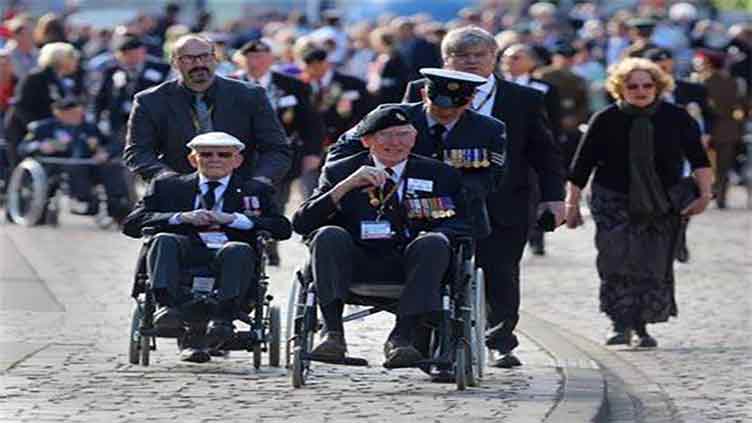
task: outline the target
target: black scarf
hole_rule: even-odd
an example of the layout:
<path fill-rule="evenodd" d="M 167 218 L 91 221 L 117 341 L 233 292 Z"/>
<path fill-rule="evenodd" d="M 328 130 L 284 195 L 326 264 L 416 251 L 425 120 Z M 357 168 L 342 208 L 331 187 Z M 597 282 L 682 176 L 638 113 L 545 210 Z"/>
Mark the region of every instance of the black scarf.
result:
<path fill-rule="evenodd" d="M 665 190 L 656 171 L 654 148 L 654 129 L 651 119 L 660 104 L 660 100 L 644 108 L 634 106 L 622 100 L 617 103 L 620 110 L 627 115 L 633 117 L 629 132 L 629 216 L 638 220 L 648 220 L 656 216 L 662 216 L 669 212 L 670 206 Z"/>

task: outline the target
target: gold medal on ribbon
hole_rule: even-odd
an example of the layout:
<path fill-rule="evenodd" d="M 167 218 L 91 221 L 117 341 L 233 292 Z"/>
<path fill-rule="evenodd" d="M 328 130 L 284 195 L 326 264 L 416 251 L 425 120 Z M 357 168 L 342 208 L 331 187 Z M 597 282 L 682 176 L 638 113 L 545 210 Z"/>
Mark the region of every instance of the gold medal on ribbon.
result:
<path fill-rule="evenodd" d="M 369 189 L 368 188 L 369 204 L 374 207 L 379 207 L 381 203 L 379 199 L 376 196 L 373 188 Z"/>
<path fill-rule="evenodd" d="M 490 162 L 488 158 L 488 150 L 484 149 L 482 151 L 482 158 L 483 156 L 482 163 L 483 167 L 487 167 L 490 166 Z"/>

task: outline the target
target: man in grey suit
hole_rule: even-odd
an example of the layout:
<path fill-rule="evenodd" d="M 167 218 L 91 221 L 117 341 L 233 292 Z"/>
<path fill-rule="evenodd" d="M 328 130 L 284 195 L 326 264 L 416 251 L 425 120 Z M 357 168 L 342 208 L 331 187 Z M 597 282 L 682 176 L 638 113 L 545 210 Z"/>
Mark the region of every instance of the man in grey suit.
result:
<path fill-rule="evenodd" d="M 284 131 L 275 114 L 263 88 L 257 85 L 224 78 L 213 74 L 217 63 L 212 42 L 198 35 L 186 35 L 176 41 L 172 54 L 172 64 L 179 75 L 177 79 L 169 81 L 138 93 L 135 97 L 128 123 L 124 158 L 128 168 L 148 180 L 163 172 L 191 173 L 192 167 L 186 158 L 189 150 L 186 145 L 195 135 L 213 131 L 220 131 L 233 135 L 245 144 L 243 165 L 235 172 L 245 179 L 252 178 L 270 184 L 279 182 L 288 171 L 291 161 L 291 151 Z"/>

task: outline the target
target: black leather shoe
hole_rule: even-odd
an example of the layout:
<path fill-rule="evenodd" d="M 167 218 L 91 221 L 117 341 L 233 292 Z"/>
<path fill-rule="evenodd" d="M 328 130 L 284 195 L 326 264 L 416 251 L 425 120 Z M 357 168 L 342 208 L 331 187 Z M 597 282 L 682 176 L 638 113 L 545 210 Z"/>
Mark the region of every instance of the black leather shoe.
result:
<path fill-rule="evenodd" d="M 607 345 L 630 345 L 631 341 L 632 333 L 632 329 L 625 329 L 627 330 L 619 331 L 615 330 L 610 334 L 605 343 Z"/>
<path fill-rule="evenodd" d="M 221 320 L 212 320 L 208 323 L 206 334 L 212 344 L 217 344 L 229 339 L 233 337 L 235 328 L 233 324 L 228 320 Z"/>
<path fill-rule="evenodd" d="M 689 260 L 690 255 L 687 247 L 686 244 L 685 244 L 678 247 L 675 256 L 676 260 L 682 263 L 687 263 Z"/>
<path fill-rule="evenodd" d="M 423 358 L 420 352 L 410 343 L 398 340 L 388 340 L 384 346 L 384 352 L 386 360 L 383 365 L 386 368 L 392 368 L 409 367 L 413 366 Z"/>
<path fill-rule="evenodd" d="M 185 362 L 200 363 L 204 363 L 212 360 L 207 348 L 200 348 L 188 347 L 183 349 L 180 353 L 180 360 Z"/>
<path fill-rule="evenodd" d="M 339 332 L 327 332 L 323 340 L 311 351 L 310 355 L 312 358 L 331 361 L 343 360 L 347 349 L 344 334 Z"/>
<path fill-rule="evenodd" d="M 658 346 L 657 340 L 650 335 L 648 334 L 644 334 L 646 335 L 638 335 L 638 342 L 637 347 L 644 348 L 654 348 Z"/>
<path fill-rule="evenodd" d="M 169 307 L 161 307 L 155 312 L 154 319 L 154 325 L 157 330 L 165 330 L 169 331 L 182 329 L 185 326 L 182 318 L 182 314 L 178 309 Z"/>
<path fill-rule="evenodd" d="M 503 354 L 500 357 L 494 361 L 493 366 L 499 368 L 505 368 L 507 369 L 515 367 L 522 366 L 522 362 L 511 352 L 507 352 L 509 353 Z"/>

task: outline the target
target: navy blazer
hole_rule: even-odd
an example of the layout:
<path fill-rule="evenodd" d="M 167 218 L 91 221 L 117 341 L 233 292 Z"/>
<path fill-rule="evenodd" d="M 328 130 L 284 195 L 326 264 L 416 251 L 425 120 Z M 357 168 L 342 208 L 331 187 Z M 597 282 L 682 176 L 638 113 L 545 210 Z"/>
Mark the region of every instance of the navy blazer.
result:
<path fill-rule="evenodd" d="M 159 232 L 168 232 L 191 236 L 198 240 L 198 228 L 189 224 L 171 225 L 167 222 L 175 213 L 195 210 L 195 198 L 200 193 L 198 172 L 185 175 L 166 175 L 152 180 L 144 197 L 124 221 L 123 233 L 129 237 L 140 238 L 142 229 L 146 227 L 153 227 Z M 241 177 L 233 174 L 222 197 L 222 210 L 227 213 L 244 212 L 254 224 L 251 230 L 240 230 L 228 227 L 223 229 L 229 240 L 245 242 L 253 245 L 256 230 L 262 229 L 270 232 L 273 238 L 283 240 L 291 236 L 290 222 L 282 214 L 273 197 L 274 190 L 267 185 L 253 180 L 243 181 Z M 260 207 L 260 215 L 247 207 L 253 207 L 252 201 L 244 201 L 244 197 L 257 197 Z"/>
<path fill-rule="evenodd" d="M 305 236 L 324 226 L 331 225 L 340 226 L 349 232 L 356 244 L 374 251 L 386 254 L 393 251 L 395 247 L 394 240 L 361 240 L 361 222 L 375 220 L 377 216 L 377 209 L 369 203 L 369 196 L 366 189 L 356 189 L 344 195 L 338 206 L 333 202 L 330 193 L 335 186 L 363 166 L 372 166 L 373 162 L 368 152 L 363 152 L 334 162 L 328 162 L 323 169 L 319 184 L 313 195 L 298 208 L 293 217 L 293 227 L 296 232 Z M 439 161 L 411 154 L 408 159 L 403 176 L 407 188 L 411 179 L 421 179 L 432 182 L 431 192 L 416 191 L 411 193 L 405 188 L 402 198 L 403 205 L 408 199 L 446 197 L 450 197 L 455 206 L 454 216 L 434 219 L 414 218 L 406 219 L 409 232 L 406 241 L 414 239 L 421 231 L 445 233 L 451 241 L 458 236 L 470 236 L 470 227 L 466 219 L 466 211 L 459 174 L 454 168 Z"/>

